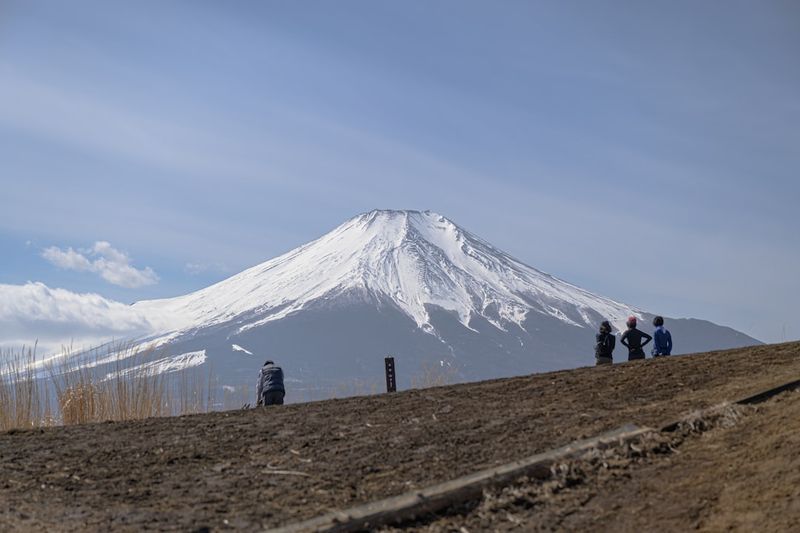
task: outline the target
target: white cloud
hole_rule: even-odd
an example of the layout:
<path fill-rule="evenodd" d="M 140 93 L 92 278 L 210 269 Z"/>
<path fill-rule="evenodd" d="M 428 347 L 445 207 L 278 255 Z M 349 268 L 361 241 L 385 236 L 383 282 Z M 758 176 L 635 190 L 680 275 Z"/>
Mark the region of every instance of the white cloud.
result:
<path fill-rule="evenodd" d="M 109 283 L 128 288 L 136 288 L 157 283 L 159 279 L 155 272 L 149 267 L 138 269 L 130 265 L 130 259 L 127 254 L 114 248 L 107 241 L 97 241 L 91 249 L 75 251 L 70 247 L 65 250 L 52 246 L 43 250 L 42 257 L 62 269 L 93 272 L 98 274 Z"/>
<path fill-rule="evenodd" d="M 64 289 L 50 288 L 42 283 L 28 283 L 24 285 L 12 285 L 0 284 L 0 347 L 17 348 L 23 345 L 30 346 L 37 342 L 43 352 L 59 350 L 62 346 L 73 344 L 77 348 L 96 346 L 113 339 L 124 340 L 148 334 L 154 330 L 152 322 L 141 312 L 128 305 L 108 299 L 94 293 L 75 293 Z"/>
<path fill-rule="evenodd" d="M 53 264 L 63 269 L 81 271 L 88 271 L 92 269 L 92 263 L 86 257 L 70 248 L 66 250 L 62 250 L 56 247 L 49 247 L 42 251 L 42 256 Z"/>

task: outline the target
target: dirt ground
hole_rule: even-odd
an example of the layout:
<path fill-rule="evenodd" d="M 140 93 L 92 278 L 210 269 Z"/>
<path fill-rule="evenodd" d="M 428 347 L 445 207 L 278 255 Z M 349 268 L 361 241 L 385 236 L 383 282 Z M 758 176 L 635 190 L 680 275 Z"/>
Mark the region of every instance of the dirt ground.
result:
<path fill-rule="evenodd" d="M 486 492 L 482 501 L 470 503 L 437 516 L 399 527 L 385 528 L 384 533 L 413 530 L 429 533 L 451 531 L 466 533 L 480 531 L 606 531 L 621 532 L 660 531 L 800 531 L 800 391 L 785 393 L 757 407 L 732 406 L 720 412 L 717 419 L 700 418 L 701 426 L 674 434 L 658 434 L 640 439 L 624 447 L 604 451 L 596 450 L 585 458 L 556 465 L 554 478 L 545 482 L 523 479 L 506 488 Z"/>
<path fill-rule="evenodd" d="M 632 422 L 658 428 L 690 411 L 732 400 L 800 377 L 800 342 L 699 355 L 685 356 L 384 395 L 126 423 L 107 423 L 0 434 L 0 530 L 210 530 L 268 528 L 428 485 L 537 453 Z M 680 442 L 678 453 L 658 454 L 621 464 L 611 475 L 598 475 L 559 493 L 566 497 L 562 506 L 553 498 L 544 505 L 519 503 L 543 512 L 520 513 L 520 523 L 503 519 L 481 525 L 483 519 L 467 513 L 414 527 L 474 531 L 485 529 L 647 530 L 654 529 L 682 530 L 686 524 L 712 530 L 763 524 L 764 514 L 772 511 L 788 518 L 771 529 L 797 524 L 798 510 L 798 402 L 796 396 L 786 395 L 742 416 L 750 423 L 712 430 Z M 587 490 L 580 500 L 568 498 Z"/>

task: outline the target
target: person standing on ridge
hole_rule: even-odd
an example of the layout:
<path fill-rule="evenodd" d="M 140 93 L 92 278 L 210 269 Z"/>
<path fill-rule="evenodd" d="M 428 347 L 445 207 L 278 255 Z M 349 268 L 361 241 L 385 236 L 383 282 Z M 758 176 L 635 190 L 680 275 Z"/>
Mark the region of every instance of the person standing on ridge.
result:
<path fill-rule="evenodd" d="M 257 390 L 257 405 L 261 406 L 276 405 L 283 405 L 284 401 L 285 391 L 283 375 L 282 369 L 274 364 L 274 362 L 268 359 L 260 370 L 258 379 Z"/>
<path fill-rule="evenodd" d="M 629 352 L 628 361 L 645 359 L 645 353 L 643 347 L 652 340 L 651 336 L 637 329 L 637 318 L 631 315 L 626 322 L 628 328 L 621 337 L 620 343 L 628 348 Z"/>
<path fill-rule="evenodd" d="M 616 339 L 612 332 L 611 324 L 607 321 L 603 321 L 600 326 L 599 331 L 596 335 L 595 354 L 597 367 L 598 365 L 613 364 L 613 353 L 615 346 Z"/>
<path fill-rule="evenodd" d="M 664 327 L 664 319 L 660 316 L 656 316 L 653 321 L 653 324 L 656 328 L 653 336 L 654 340 L 652 350 L 653 357 L 670 356 L 673 346 L 670 332 Z"/>

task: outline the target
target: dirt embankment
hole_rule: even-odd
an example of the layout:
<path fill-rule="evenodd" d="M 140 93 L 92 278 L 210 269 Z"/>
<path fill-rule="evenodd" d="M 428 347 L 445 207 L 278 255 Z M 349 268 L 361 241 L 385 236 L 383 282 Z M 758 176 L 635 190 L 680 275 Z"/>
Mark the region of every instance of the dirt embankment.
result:
<path fill-rule="evenodd" d="M 706 407 L 800 377 L 800 344 L 796 343 L 582 369 L 480 383 L 246 411 L 7 433 L 0 435 L 0 529 L 99 530 L 266 528 L 421 487 L 542 451 L 631 422 L 656 427 L 694 409 Z M 583 524 L 562 522 L 580 529 Z"/>
<path fill-rule="evenodd" d="M 582 458 L 555 465 L 553 479 L 543 482 L 524 478 L 507 487 L 485 493 L 482 501 L 468 502 L 440 514 L 398 527 L 384 528 L 386 533 L 412 529 L 419 532 L 536 531 L 612 531 L 616 532 L 661 531 L 800 531 L 800 391 L 784 393 L 758 406 L 730 406 L 715 413 L 706 413 L 676 433 L 650 434 L 620 447 L 594 451 Z"/>

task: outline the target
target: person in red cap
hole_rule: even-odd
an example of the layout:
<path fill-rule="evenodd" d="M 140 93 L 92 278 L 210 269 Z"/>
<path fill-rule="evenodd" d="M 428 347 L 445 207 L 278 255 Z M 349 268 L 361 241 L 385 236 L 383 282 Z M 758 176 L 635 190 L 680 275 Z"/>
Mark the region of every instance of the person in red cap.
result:
<path fill-rule="evenodd" d="M 637 318 L 631 315 L 626 322 L 628 328 L 621 337 L 620 343 L 628 348 L 629 353 L 628 360 L 630 361 L 634 360 L 645 359 L 645 353 L 643 349 L 652 339 L 651 336 L 637 329 Z"/>

